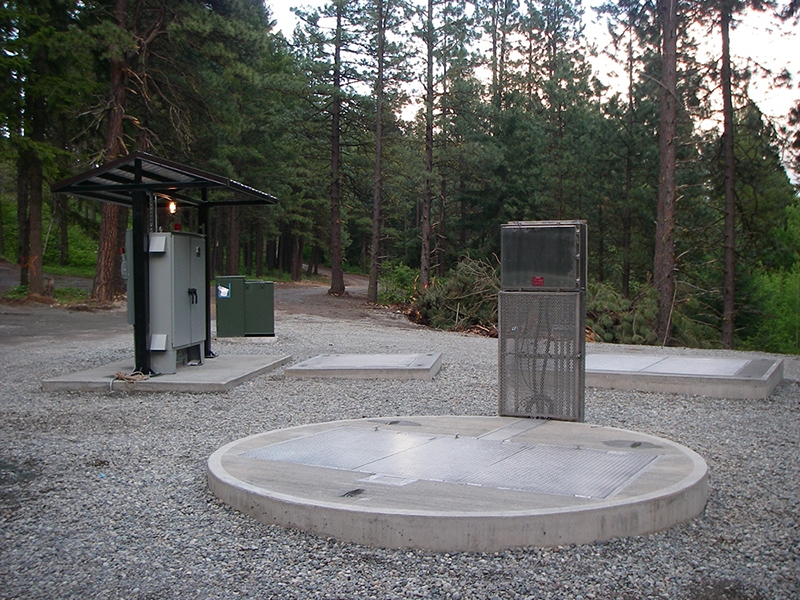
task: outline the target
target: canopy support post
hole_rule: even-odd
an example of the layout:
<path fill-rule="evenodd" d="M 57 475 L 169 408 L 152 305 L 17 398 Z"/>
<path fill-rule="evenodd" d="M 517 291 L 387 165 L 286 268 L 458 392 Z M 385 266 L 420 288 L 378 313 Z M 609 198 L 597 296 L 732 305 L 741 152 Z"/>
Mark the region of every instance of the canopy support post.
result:
<path fill-rule="evenodd" d="M 148 245 L 147 193 L 143 191 L 134 191 L 132 195 L 132 242 L 134 309 L 134 332 L 135 370 L 147 375 L 153 374 L 151 367 L 148 343 L 150 324 L 149 263 L 147 259 Z M 135 159 L 134 183 L 141 184 L 142 178 L 141 159 Z"/>

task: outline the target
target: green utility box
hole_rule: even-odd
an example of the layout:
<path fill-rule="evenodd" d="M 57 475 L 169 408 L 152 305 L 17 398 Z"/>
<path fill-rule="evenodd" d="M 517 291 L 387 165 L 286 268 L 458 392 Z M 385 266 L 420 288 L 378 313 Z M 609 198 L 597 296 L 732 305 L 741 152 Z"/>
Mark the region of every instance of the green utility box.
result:
<path fill-rule="evenodd" d="M 274 336 L 274 282 L 254 280 L 245 282 L 244 288 L 245 302 L 244 319 L 246 336 Z"/>
<path fill-rule="evenodd" d="M 274 336 L 274 283 L 257 280 L 248 281 L 242 276 L 225 276 L 216 278 L 216 311 L 217 337 Z"/>

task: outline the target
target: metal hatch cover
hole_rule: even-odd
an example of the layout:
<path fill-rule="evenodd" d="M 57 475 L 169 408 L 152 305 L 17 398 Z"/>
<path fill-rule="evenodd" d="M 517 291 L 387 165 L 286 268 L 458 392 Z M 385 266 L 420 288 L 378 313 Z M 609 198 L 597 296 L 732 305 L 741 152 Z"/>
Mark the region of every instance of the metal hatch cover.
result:
<path fill-rule="evenodd" d="M 655 461 L 658 455 L 650 453 L 613 451 L 542 444 L 531 444 L 465 437 L 458 437 L 347 426 L 342 426 L 322 432 L 261 447 L 241 454 L 247 458 L 353 471 L 376 475 L 380 477 L 431 481 L 597 499 L 605 499 L 622 489 Z"/>

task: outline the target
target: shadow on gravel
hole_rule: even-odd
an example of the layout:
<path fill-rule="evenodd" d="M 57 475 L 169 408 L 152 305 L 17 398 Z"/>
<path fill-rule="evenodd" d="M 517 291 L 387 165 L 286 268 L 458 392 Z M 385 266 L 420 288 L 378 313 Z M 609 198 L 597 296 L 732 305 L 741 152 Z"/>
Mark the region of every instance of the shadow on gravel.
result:
<path fill-rule="evenodd" d="M 701 581 L 699 585 L 693 587 L 691 591 L 687 591 L 686 600 L 767 600 L 767 597 L 758 592 L 746 589 L 741 581 L 724 579 L 722 580 L 715 580 Z"/>
<path fill-rule="evenodd" d="M 36 464 L 30 463 L 18 464 L 10 460 L 0 459 L 0 513 L 7 517 L 17 510 L 28 497 L 26 486 L 41 474 Z"/>

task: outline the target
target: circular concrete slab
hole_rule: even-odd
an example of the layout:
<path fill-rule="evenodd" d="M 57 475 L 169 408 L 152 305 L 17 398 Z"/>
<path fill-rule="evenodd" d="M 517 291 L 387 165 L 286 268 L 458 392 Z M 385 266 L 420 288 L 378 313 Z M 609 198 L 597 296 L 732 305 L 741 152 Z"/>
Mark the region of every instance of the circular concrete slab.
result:
<path fill-rule="evenodd" d="M 209 487 L 223 502 L 265 523 L 276 524 L 366 545 L 396 548 L 409 547 L 440 551 L 491 551 L 520 546 L 554 546 L 653 533 L 701 514 L 707 499 L 707 464 L 697 453 L 670 441 L 637 432 L 578 423 L 497 417 L 422 416 L 329 422 L 262 433 L 230 443 L 216 451 L 208 460 Z"/>

